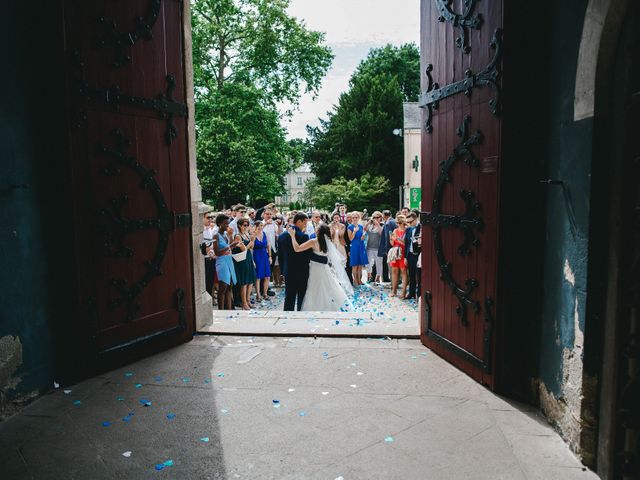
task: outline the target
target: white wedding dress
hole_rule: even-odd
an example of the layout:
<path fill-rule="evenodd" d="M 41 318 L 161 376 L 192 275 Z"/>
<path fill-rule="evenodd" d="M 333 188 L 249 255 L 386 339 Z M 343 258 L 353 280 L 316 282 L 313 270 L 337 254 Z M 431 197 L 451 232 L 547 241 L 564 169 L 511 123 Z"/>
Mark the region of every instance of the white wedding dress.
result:
<path fill-rule="evenodd" d="M 306 293 L 302 305 L 302 311 L 351 311 L 353 308 L 349 297 L 353 292 L 353 288 L 339 259 L 337 250 L 333 244 L 329 241 L 328 250 L 328 254 L 314 250 L 314 254 L 324 257 L 328 259 L 328 263 L 321 263 L 311 260 L 309 266 L 309 275 Z"/>

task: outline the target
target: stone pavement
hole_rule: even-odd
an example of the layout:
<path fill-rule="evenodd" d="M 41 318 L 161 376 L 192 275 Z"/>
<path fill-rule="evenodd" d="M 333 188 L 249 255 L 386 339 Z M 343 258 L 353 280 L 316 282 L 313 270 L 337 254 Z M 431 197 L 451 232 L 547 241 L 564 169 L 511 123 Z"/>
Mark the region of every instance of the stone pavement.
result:
<path fill-rule="evenodd" d="M 72 386 L 61 386 L 0 425 L 0 462 L 2 479 L 305 479 L 334 480 L 377 479 L 430 480 L 485 479 L 532 480 L 597 479 L 595 474 L 584 469 L 565 444 L 534 409 L 495 396 L 413 340 L 325 338 L 222 337 L 198 336 L 190 343 Z"/>
<path fill-rule="evenodd" d="M 390 290 L 379 285 L 367 284 L 357 288 L 351 299 L 353 310 L 349 312 L 283 312 L 284 289 L 274 289 L 276 296 L 256 305 L 256 309 L 249 311 L 238 310 L 230 311 L 222 311 L 214 310 L 212 323 L 201 328 L 199 332 L 219 334 L 268 335 L 345 336 L 354 337 L 386 336 L 404 338 L 419 338 L 419 326 L 418 303 L 414 300 L 402 300 L 396 297 L 389 297 Z"/>

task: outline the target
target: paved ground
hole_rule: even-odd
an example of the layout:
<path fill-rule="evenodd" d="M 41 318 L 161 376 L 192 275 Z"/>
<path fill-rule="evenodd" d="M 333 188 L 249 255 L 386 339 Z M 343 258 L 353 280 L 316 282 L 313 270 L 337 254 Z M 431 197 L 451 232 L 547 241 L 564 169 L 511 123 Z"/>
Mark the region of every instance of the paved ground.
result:
<path fill-rule="evenodd" d="M 264 338 L 199 336 L 188 344 L 74 386 L 64 386 L 27 407 L 22 413 L 0 424 L 0 462 L 3 479 L 303 479 L 333 480 L 376 479 L 430 480 L 483 479 L 533 480 L 596 479 L 595 474 L 584 470 L 559 437 L 534 410 L 497 397 L 412 340 L 389 340 L 333 338 Z"/>
<path fill-rule="evenodd" d="M 284 289 L 274 289 L 276 296 L 257 304 L 255 310 L 214 311 L 212 323 L 203 327 L 200 331 L 206 333 L 214 333 L 260 335 L 287 335 L 354 336 L 364 337 L 373 336 L 387 336 L 407 338 L 418 337 L 419 333 L 418 303 L 414 300 L 402 300 L 396 297 L 389 297 L 390 290 L 379 285 L 364 285 L 357 288 L 351 299 L 354 308 L 353 312 L 283 312 Z"/>

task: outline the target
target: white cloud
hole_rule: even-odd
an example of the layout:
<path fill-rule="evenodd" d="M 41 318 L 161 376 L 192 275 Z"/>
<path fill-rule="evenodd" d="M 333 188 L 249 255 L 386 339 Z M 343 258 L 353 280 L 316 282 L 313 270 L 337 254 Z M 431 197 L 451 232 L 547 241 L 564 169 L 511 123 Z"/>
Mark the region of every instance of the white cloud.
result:
<path fill-rule="evenodd" d="M 318 126 L 318 118 L 326 118 L 326 114 L 337 103 L 340 94 L 348 89 L 349 78 L 361 60 L 365 58 L 370 49 L 390 43 L 396 45 L 411 42 L 419 43 L 419 0 L 326 0 L 322 1 L 302 0 L 292 0 L 288 11 L 292 15 L 304 21 L 309 29 L 326 32 L 326 41 L 333 50 L 335 57 L 332 67 L 325 78 L 317 98 L 313 100 L 310 95 L 303 96 L 298 110 L 286 125 L 289 138 L 306 137 L 306 124 Z"/>

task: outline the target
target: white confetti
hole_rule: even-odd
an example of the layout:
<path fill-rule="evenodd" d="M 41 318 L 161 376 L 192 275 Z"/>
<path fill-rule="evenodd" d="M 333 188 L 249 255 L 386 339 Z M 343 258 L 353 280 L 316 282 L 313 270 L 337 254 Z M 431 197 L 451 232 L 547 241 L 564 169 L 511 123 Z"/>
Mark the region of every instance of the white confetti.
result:
<path fill-rule="evenodd" d="M 123 456 L 127 458 L 131 457 L 132 453 L 131 451 L 126 451 L 122 453 L 122 457 Z"/>

